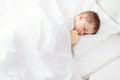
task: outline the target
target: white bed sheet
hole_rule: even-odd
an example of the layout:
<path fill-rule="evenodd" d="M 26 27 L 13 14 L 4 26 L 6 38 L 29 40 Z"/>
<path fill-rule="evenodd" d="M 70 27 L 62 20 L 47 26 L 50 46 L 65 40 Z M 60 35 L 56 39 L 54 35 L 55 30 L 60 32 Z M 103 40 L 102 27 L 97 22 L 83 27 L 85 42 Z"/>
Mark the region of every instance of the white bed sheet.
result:
<path fill-rule="evenodd" d="M 120 68 L 119 70 L 120 66 L 120 59 L 119 58 L 115 60 L 104 67 L 98 71 L 94 74 L 93 73 L 90 77 L 90 80 L 119 80 L 120 78 L 119 73 L 120 75 Z"/>
<path fill-rule="evenodd" d="M 78 55 L 76 59 L 75 57 L 76 62 L 79 66 L 80 74 L 82 77 L 86 79 L 87 78 L 92 74 L 99 70 L 113 61 L 119 58 L 120 56 L 120 49 L 119 51 L 120 47 L 120 40 L 119 42 L 120 38 L 120 34 L 116 35 L 111 35 L 111 37 L 101 42 L 101 43 L 90 50 L 83 55 L 79 56 L 78 58 Z"/>

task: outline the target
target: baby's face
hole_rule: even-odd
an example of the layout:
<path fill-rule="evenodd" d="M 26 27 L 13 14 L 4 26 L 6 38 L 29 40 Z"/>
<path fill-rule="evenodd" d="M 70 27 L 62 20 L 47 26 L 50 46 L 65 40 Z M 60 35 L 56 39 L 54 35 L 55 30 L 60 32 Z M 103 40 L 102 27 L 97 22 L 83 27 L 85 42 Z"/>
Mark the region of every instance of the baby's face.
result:
<path fill-rule="evenodd" d="M 94 26 L 93 25 L 88 23 L 85 19 L 85 17 L 84 19 L 85 15 L 79 15 L 81 16 L 76 16 L 75 18 L 74 25 L 74 29 L 78 31 L 79 35 L 84 35 L 84 34 L 88 35 L 94 33 L 95 31 L 94 30 Z"/>

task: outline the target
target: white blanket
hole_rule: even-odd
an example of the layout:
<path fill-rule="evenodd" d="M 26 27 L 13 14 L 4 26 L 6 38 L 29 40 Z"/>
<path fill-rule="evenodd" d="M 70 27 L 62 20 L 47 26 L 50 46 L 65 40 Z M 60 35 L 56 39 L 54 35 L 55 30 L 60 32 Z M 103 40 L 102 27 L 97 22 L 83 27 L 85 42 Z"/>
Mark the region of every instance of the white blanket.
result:
<path fill-rule="evenodd" d="M 7 24 L 1 24 L 0 41 L 0 80 L 82 80 L 77 69 L 77 67 L 74 62 L 72 58 L 71 46 L 70 41 L 70 36 L 68 28 L 67 28 L 63 18 L 62 14 L 55 1 L 56 0 L 51 0 L 49 3 L 49 0 L 45 0 L 41 1 L 37 0 L 2 0 L 3 6 L 1 6 L 1 10 L 6 10 L 4 11 L 0 11 L 4 13 L 6 18 L 3 22 Z M 3 14 L 0 15 L 1 16 L 3 16 Z M 2 21 L 3 17 L 1 20 Z"/>

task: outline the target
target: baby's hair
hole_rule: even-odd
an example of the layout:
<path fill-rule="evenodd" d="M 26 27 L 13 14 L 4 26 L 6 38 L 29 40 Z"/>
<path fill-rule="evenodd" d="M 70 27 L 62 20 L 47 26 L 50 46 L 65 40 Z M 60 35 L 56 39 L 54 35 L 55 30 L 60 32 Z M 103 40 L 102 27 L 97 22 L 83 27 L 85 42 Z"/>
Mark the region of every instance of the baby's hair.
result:
<path fill-rule="evenodd" d="M 80 13 L 80 16 L 82 14 L 86 14 L 86 17 L 85 18 L 88 23 L 93 24 L 95 32 L 92 34 L 96 34 L 98 31 L 100 27 L 100 21 L 99 17 L 97 13 L 93 11 L 87 11 Z"/>

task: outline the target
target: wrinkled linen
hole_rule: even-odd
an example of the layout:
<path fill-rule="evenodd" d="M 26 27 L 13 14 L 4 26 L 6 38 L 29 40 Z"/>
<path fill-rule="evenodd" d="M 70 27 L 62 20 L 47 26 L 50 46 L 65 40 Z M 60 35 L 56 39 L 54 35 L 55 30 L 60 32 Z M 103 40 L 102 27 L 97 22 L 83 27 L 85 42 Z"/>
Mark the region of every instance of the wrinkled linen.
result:
<path fill-rule="evenodd" d="M 64 19 L 61 12 L 57 6 L 55 0 L 51 0 L 50 2 L 47 0 L 40 0 L 42 1 L 36 0 L 2 0 L 1 2 L 3 6 L 1 6 L 1 12 L 6 14 L 1 14 L 0 16 L 4 17 L 1 20 L 3 24 L 1 24 L 0 41 L 0 80 L 82 80 L 77 69 L 77 67 L 74 62 L 72 58 L 72 54 L 70 41 L 70 37 L 69 30 L 64 22 Z"/>

